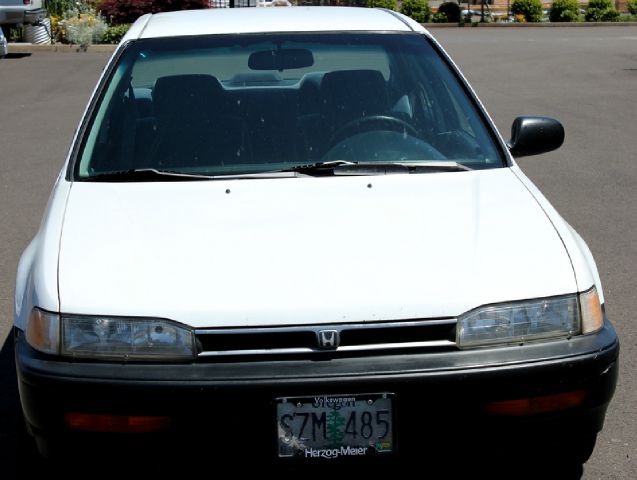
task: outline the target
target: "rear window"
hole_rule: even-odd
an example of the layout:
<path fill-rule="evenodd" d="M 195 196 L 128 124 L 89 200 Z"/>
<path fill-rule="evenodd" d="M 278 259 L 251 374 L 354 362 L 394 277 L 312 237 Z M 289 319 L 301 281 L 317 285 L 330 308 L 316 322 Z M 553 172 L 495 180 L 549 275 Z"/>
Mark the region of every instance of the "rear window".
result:
<path fill-rule="evenodd" d="M 310 34 L 216 36 L 136 40 L 126 48 L 108 80 L 84 134 L 75 167 L 75 178 L 84 179 L 100 173 L 147 168 L 214 175 L 258 172 L 323 161 L 340 160 L 373 162 L 450 160 L 475 168 L 503 167 L 503 158 L 484 119 L 450 68 L 424 36 L 419 34 Z"/>

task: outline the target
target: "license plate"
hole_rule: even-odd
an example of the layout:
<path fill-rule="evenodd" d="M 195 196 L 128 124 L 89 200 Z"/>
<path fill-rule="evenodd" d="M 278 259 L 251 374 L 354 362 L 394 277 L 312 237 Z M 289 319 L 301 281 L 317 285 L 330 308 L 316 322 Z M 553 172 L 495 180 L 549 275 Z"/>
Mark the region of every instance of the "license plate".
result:
<path fill-rule="evenodd" d="M 325 458 L 337 458 L 391 453 L 394 447 L 393 440 L 393 425 L 392 394 L 371 394 L 285 398 L 277 398 L 278 457 Z"/>

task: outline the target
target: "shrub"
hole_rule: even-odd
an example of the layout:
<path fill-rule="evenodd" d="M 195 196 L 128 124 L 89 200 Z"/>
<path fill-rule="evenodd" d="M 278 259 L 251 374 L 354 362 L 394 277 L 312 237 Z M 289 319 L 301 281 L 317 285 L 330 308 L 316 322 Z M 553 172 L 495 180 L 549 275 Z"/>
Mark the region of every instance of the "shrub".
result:
<path fill-rule="evenodd" d="M 62 40 L 68 43 L 80 45 L 84 47 L 93 43 L 99 43 L 107 28 L 107 26 L 101 15 L 88 7 L 83 13 L 77 9 L 72 9 L 65 12 L 63 19 L 58 22 L 58 26 L 62 35 Z"/>
<path fill-rule="evenodd" d="M 76 1 L 74 0 L 45 0 L 44 4 L 50 16 L 63 17 L 64 13 L 70 10 L 77 8 Z"/>
<path fill-rule="evenodd" d="M 431 12 L 428 0 L 403 0 L 401 9 L 401 13 L 410 17 L 414 20 L 420 23 L 425 23 L 429 21 L 431 17 Z"/>
<path fill-rule="evenodd" d="M 513 0 L 511 6 L 511 10 L 514 15 L 522 15 L 526 22 L 541 22 L 543 15 L 543 9 L 541 0 Z"/>
<path fill-rule="evenodd" d="M 627 4 L 627 8 L 630 14 L 631 13 L 633 15 L 637 15 L 637 0 L 628 0 Z"/>
<path fill-rule="evenodd" d="M 397 1 L 395 0 L 368 0 L 367 2 L 367 6 L 371 8 L 384 8 L 392 10 L 397 10 Z"/>
<path fill-rule="evenodd" d="M 550 10 L 549 19 L 552 22 L 574 22 L 579 20 L 579 0 L 554 0 L 554 1 Z"/>
<path fill-rule="evenodd" d="M 155 13 L 167 11 L 208 8 L 209 4 L 208 0 L 102 0 L 99 4 L 99 10 L 109 21 L 113 25 L 132 23 L 140 16 L 149 13 Z"/>
<path fill-rule="evenodd" d="M 615 22 L 619 21 L 620 17 L 620 13 L 616 10 L 613 7 L 612 11 L 611 9 L 605 11 L 602 15 L 602 21 L 605 22 Z"/>
<path fill-rule="evenodd" d="M 454 23 L 458 23 L 460 20 L 461 10 L 459 5 L 455 2 L 448 1 L 441 3 L 437 12 L 442 13 L 446 16 L 448 22 Z"/>
<path fill-rule="evenodd" d="M 107 29 L 104 34 L 102 38 L 102 42 L 108 44 L 118 44 L 131 26 L 131 24 L 122 24 L 120 25 L 112 26 Z"/>
<path fill-rule="evenodd" d="M 54 42 L 55 43 L 63 41 L 64 37 L 63 24 L 59 24 L 62 20 L 61 16 L 50 14 L 51 28 L 51 35 Z"/>
<path fill-rule="evenodd" d="M 443 13 L 439 11 L 432 15 L 431 20 L 432 23 L 449 23 L 448 17 Z"/>
<path fill-rule="evenodd" d="M 619 20 L 619 13 L 615 10 L 613 2 L 610 0 L 590 0 L 587 9 L 585 16 L 585 20 L 589 22 L 610 22 Z"/>

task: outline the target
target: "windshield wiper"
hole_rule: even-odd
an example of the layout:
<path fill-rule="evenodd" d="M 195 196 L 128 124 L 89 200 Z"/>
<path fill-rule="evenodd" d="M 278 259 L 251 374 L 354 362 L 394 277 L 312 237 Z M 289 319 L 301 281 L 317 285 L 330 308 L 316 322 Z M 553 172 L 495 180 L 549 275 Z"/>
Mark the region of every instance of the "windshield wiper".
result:
<path fill-rule="evenodd" d="M 79 179 L 81 181 L 110 182 L 154 182 L 197 181 L 223 180 L 242 179 L 270 178 L 287 177 L 295 177 L 301 175 L 297 172 L 279 170 L 262 172 L 231 174 L 213 175 L 209 175 L 198 173 L 187 173 L 175 171 L 146 168 L 142 169 L 137 169 L 123 170 L 99 173 Z"/>
<path fill-rule="evenodd" d="M 161 170 L 150 168 L 121 170 L 99 173 L 78 179 L 81 181 L 106 182 L 159 182 L 198 181 L 294 177 L 303 175 L 316 176 L 352 176 L 381 175 L 405 173 L 417 173 L 443 171 L 467 171 L 472 169 L 456 162 L 447 161 L 405 162 L 353 162 L 341 160 L 312 163 L 287 168 L 261 172 L 214 175 L 209 175 L 197 173 L 189 173 L 167 170 Z"/>
<path fill-rule="evenodd" d="M 151 168 L 144 168 L 142 169 L 136 169 L 122 170 L 99 173 L 79 179 L 82 181 L 107 182 L 150 182 L 155 181 L 159 182 L 176 181 L 195 181 L 210 180 L 209 176 L 197 174 L 192 174 L 166 170 L 159 170 Z"/>
<path fill-rule="evenodd" d="M 381 175 L 407 173 L 442 172 L 447 171 L 469 171 L 473 169 L 457 162 L 451 161 L 408 161 L 386 162 L 354 162 L 342 160 L 334 160 L 336 161 L 319 162 L 311 164 L 295 166 L 281 170 L 285 172 L 297 172 L 308 175 L 320 176 L 359 175 Z"/>

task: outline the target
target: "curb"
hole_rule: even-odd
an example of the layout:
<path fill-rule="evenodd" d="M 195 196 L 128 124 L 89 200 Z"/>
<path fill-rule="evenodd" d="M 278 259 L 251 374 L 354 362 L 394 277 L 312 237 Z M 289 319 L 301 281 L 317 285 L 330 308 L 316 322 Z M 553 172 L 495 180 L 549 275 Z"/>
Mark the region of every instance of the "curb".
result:
<path fill-rule="evenodd" d="M 524 23 L 474 22 L 470 24 L 442 23 L 425 23 L 420 24 L 427 29 L 442 28 L 530 28 L 538 28 L 565 27 L 569 28 L 590 27 L 637 27 L 637 22 L 554 22 Z"/>
<path fill-rule="evenodd" d="M 56 44 L 48 45 L 25 43 L 8 43 L 8 49 L 10 54 L 17 53 L 53 52 L 71 53 L 84 52 L 84 51 L 96 53 L 112 53 L 116 49 L 117 45 L 99 44 L 87 46 L 85 50 L 78 45 Z"/>
<path fill-rule="evenodd" d="M 602 27 L 637 27 L 637 22 L 554 22 L 532 23 L 521 23 L 476 22 L 469 24 L 443 23 L 422 23 L 421 25 L 429 30 L 433 29 L 448 28 L 549 28 L 554 27 L 579 28 Z M 113 53 L 118 45 L 102 44 L 89 45 L 84 49 L 77 45 L 58 44 L 46 45 L 26 43 L 9 43 L 9 53 L 24 53 L 47 52 L 77 53 L 86 51 L 96 53 Z"/>

